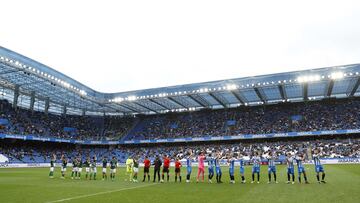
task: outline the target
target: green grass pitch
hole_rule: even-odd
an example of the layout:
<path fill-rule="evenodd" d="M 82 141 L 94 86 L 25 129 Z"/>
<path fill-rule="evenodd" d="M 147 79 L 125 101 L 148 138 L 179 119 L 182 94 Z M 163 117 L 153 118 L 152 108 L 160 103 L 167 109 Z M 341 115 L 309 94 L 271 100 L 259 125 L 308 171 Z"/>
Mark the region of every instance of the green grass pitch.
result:
<path fill-rule="evenodd" d="M 182 171 L 183 183 L 174 183 L 174 168 L 171 169 L 171 173 L 170 182 L 161 184 L 145 183 L 141 182 L 143 174 L 141 167 L 139 176 L 140 182 L 136 183 L 125 182 L 125 168 L 118 169 L 117 177 L 115 181 L 102 181 L 100 172 L 98 175 L 98 180 L 94 181 L 85 180 L 84 177 L 80 180 L 71 180 L 69 177 L 70 173 L 68 168 L 67 176 L 66 180 L 60 179 L 60 168 L 55 168 L 55 178 L 50 180 L 48 176 L 49 168 L 41 168 L 0 169 L 0 198 L 1 202 L 80 202 L 92 203 L 119 202 L 123 203 L 132 202 L 163 203 L 184 202 L 188 203 L 199 202 L 215 202 L 219 203 L 228 202 L 304 202 L 308 203 L 313 202 L 360 202 L 360 165 L 325 165 L 327 184 L 317 184 L 313 165 L 307 165 L 306 167 L 310 184 L 308 185 L 298 183 L 291 185 L 284 184 L 287 178 L 285 166 L 277 166 L 279 184 L 267 184 L 267 166 L 262 166 L 261 171 L 261 184 L 250 184 L 251 176 L 251 167 L 245 167 L 247 184 L 240 184 L 238 170 L 236 170 L 236 184 L 229 184 L 228 168 L 223 167 L 223 184 L 195 183 L 195 173 L 197 173 L 197 168 L 193 167 L 192 183 L 185 183 L 185 168 L 183 167 Z M 97 171 L 101 172 L 100 167 Z"/>

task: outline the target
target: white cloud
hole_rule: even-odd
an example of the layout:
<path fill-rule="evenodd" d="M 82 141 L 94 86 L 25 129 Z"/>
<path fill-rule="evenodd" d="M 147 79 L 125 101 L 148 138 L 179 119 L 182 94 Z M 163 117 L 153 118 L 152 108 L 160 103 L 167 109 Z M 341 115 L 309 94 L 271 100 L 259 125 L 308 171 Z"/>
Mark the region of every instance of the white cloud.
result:
<path fill-rule="evenodd" d="M 63 0 L 58 2 L 42 0 L 24 1 L 15 0 L 2 3 L 0 34 L 0 45 L 6 47 L 52 67 L 99 91 L 112 92 L 172 85 L 255 75 L 360 62 L 360 17 L 358 1 L 302 1 L 295 3 L 288 1 L 210 1 L 79 1 Z"/>

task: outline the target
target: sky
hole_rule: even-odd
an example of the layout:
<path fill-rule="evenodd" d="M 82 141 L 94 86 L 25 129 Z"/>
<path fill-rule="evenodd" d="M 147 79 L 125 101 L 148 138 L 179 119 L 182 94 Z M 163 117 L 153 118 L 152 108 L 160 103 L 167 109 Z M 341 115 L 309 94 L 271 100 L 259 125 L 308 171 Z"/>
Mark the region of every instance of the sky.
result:
<path fill-rule="evenodd" d="M 98 91 L 105 92 L 117 92 L 209 81 L 332 66 L 360 63 L 360 1 L 340 0 L 342 1 L 320 0 L 285 1 L 271 0 L 238 1 L 190 0 L 175 1 L 167 0 L 135 0 L 129 1 L 111 0 L 63 0 L 59 1 L 39 0 L 0 0 L 1 9 L 0 16 L 0 45 L 47 65 Z"/>

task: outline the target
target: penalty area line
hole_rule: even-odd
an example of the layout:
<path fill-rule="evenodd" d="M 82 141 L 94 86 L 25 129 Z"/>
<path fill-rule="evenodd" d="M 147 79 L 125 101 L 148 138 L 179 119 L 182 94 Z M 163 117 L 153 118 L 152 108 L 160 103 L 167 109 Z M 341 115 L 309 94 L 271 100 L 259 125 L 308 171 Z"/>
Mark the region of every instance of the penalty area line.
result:
<path fill-rule="evenodd" d="M 137 186 L 133 187 L 123 188 L 115 190 L 100 192 L 91 194 L 75 196 L 75 197 L 61 199 L 59 200 L 49 201 L 45 203 L 53 203 L 69 201 L 77 199 L 85 198 L 94 196 L 106 194 L 118 192 L 123 191 L 135 189 L 147 187 L 151 186 L 158 185 L 157 183 L 153 184 L 150 184 Z"/>

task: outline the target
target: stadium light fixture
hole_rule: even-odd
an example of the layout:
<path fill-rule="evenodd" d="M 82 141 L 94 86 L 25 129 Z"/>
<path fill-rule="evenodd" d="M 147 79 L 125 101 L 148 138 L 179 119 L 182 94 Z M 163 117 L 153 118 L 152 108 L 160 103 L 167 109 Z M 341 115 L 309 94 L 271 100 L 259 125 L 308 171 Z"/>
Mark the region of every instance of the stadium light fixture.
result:
<path fill-rule="evenodd" d="M 80 90 L 80 94 L 84 96 L 88 95 L 87 94 L 86 91 L 82 90 Z"/>
<path fill-rule="evenodd" d="M 131 95 L 133 96 L 128 96 L 127 99 L 129 101 L 133 101 L 137 100 L 136 97 L 137 96 Z"/>
<path fill-rule="evenodd" d="M 226 89 L 230 91 L 233 90 L 237 89 L 237 86 L 234 84 L 228 84 L 226 87 Z"/>
<path fill-rule="evenodd" d="M 301 76 L 297 78 L 297 81 L 300 83 L 313 82 L 318 81 L 322 78 L 318 75 L 308 75 L 306 76 Z"/>
<path fill-rule="evenodd" d="M 116 97 L 118 98 L 113 99 L 113 101 L 119 103 L 125 100 L 123 99 L 125 98 L 120 97 Z"/>
<path fill-rule="evenodd" d="M 330 77 L 332 77 L 330 78 L 334 80 L 341 79 L 346 75 L 344 73 L 340 72 L 333 72 L 334 73 L 331 73 Z"/>

